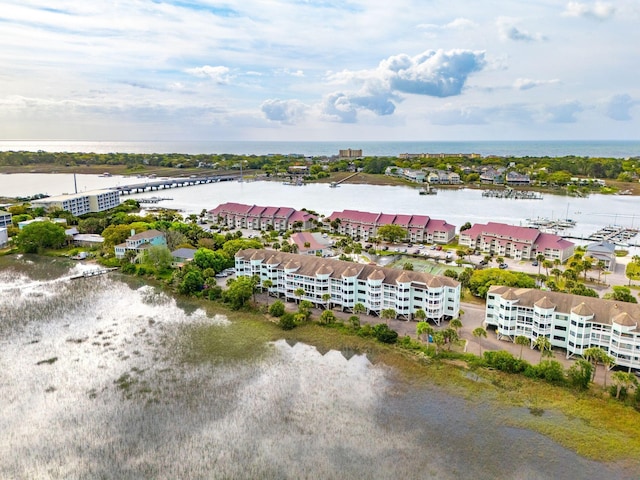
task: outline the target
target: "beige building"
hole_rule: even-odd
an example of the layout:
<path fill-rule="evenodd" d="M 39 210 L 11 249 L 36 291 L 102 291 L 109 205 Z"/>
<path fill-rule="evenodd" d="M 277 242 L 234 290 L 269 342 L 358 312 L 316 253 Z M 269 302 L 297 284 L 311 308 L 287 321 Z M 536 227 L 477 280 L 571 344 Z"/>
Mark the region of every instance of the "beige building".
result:
<path fill-rule="evenodd" d="M 547 337 L 553 347 L 565 349 L 567 358 L 577 355 L 583 355 L 585 350 L 592 347 L 600 347 L 614 358 L 616 365 L 633 369 L 640 370 L 640 306 L 636 304 L 534 289 L 491 286 L 487 295 L 485 322 L 487 326 L 495 327 L 499 339 L 514 341 L 519 336 L 524 336 L 534 342 L 541 336 Z"/>
<path fill-rule="evenodd" d="M 95 190 L 73 194 L 68 194 L 49 197 L 32 201 L 32 206 L 42 206 L 49 210 L 54 209 L 58 209 L 71 212 L 75 216 L 79 216 L 88 213 L 92 213 L 104 211 L 117 207 L 120 203 L 120 193 L 116 190 Z"/>

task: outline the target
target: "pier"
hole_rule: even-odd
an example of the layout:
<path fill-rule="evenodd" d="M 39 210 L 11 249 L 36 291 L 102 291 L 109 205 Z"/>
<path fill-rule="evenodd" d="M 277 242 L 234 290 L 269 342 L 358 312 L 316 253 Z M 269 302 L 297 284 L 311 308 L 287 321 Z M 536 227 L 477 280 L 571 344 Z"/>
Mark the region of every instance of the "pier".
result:
<path fill-rule="evenodd" d="M 331 182 L 330 187 L 333 188 L 337 187 L 338 186 L 342 183 L 356 176 L 360 172 L 356 172 L 340 180 L 335 182 Z"/>
<path fill-rule="evenodd" d="M 138 199 L 138 203 L 143 204 L 155 204 L 160 202 L 161 201 L 168 201 L 173 200 L 173 198 L 165 197 L 157 197 L 153 196 L 155 197 L 142 198 Z"/>
<path fill-rule="evenodd" d="M 71 280 L 75 280 L 83 278 L 87 278 L 96 276 L 103 275 L 112 271 L 117 270 L 117 267 L 111 267 L 113 268 L 108 268 L 92 270 L 86 271 L 82 273 L 74 275 L 70 277 Z"/>
<path fill-rule="evenodd" d="M 111 190 L 116 190 L 122 195 L 128 195 L 138 193 L 142 193 L 146 191 L 154 191 L 162 189 L 183 187 L 197 185 L 227 181 L 232 181 L 239 180 L 242 176 L 233 174 L 231 175 L 222 175 L 199 177 L 179 178 L 155 180 L 135 184 L 121 185 L 115 187 L 111 187 Z"/>
<path fill-rule="evenodd" d="M 589 240 L 610 242 L 616 244 L 626 244 L 638 234 L 638 229 L 614 226 L 607 226 L 588 237 Z"/>
<path fill-rule="evenodd" d="M 512 189 L 508 188 L 510 189 L 498 190 L 492 189 L 488 190 L 484 190 L 482 194 L 483 197 L 500 198 L 517 199 L 521 199 L 540 200 L 543 198 L 541 194 L 537 192 L 517 190 Z"/>

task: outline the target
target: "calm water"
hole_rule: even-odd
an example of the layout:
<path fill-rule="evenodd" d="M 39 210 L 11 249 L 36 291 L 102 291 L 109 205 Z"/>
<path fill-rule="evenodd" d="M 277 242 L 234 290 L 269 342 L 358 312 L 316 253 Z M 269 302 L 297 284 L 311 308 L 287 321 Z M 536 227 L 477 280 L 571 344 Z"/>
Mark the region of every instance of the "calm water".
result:
<path fill-rule="evenodd" d="M 453 142 L 414 141 L 408 142 L 304 142 L 214 141 L 192 142 L 94 142 L 72 141 L 6 141 L 0 141 L 0 151 L 20 151 L 79 152 L 110 153 L 115 152 L 140 153 L 166 153 L 209 154 L 218 153 L 263 155 L 268 154 L 299 154 L 311 156 L 326 156 L 337 155 L 340 149 L 362 149 L 365 156 L 396 156 L 401 153 L 478 153 L 482 155 L 522 156 L 562 156 L 571 155 L 597 157 L 627 158 L 640 155 L 640 141 L 475 141 Z"/>
<path fill-rule="evenodd" d="M 0 478 L 113 479 L 163 478 L 418 479 L 519 479 L 634 478 L 623 471 L 581 458 L 540 435 L 505 425 L 527 412 L 506 408 L 497 412 L 477 399 L 467 402 L 426 384 L 404 384 L 386 367 L 372 365 L 364 355 L 344 356 L 334 350 L 322 355 L 313 347 L 281 341 L 269 344 L 242 323 L 211 315 L 191 302 L 179 302 L 159 291 L 112 275 L 72 282 L 67 277 L 79 268 L 36 258 L 0 258 Z M 217 361 L 181 363 L 177 339 L 196 325 L 219 339 Z M 56 272 L 59 277 L 42 277 L 42 271 Z"/>
<path fill-rule="evenodd" d="M 584 198 L 547 195 L 541 200 L 513 200 L 482 197 L 480 190 L 440 190 L 437 195 L 420 196 L 416 188 L 402 187 L 343 184 L 336 188 L 329 188 L 327 184 L 314 184 L 303 186 L 290 186 L 277 182 L 225 182 L 150 192 L 122 198 L 134 198 L 156 196 L 172 198 L 157 204 L 163 207 L 181 209 L 184 214 L 199 213 L 204 209 L 209 210 L 224 202 L 237 202 L 247 204 L 282 206 L 311 209 L 326 217 L 336 210 L 352 209 L 375 212 L 428 215 L 433 218 L 442 219 L 458 227 L 468 221 L 472 223 L 494 221 L 524 226 L 527 218 L 545 217 L 555 219 L 573 218 L 578 224 L 571 232 L 577 236 L 587 236 L 602 227 L 613 224 L 633 228 L 640 227 L 640 199 L 631 196 L 594 195 Z M 13 174 L 0 176 L 0 195 L 12 196 L 45 193 L 52 195 L 74 191 L 73 174 Z M 76 182 L 80 191 L 132 183 L 144 183 L 145 179 L 126 177 L 101 177 L 94 175 L 76 175 Z"/>

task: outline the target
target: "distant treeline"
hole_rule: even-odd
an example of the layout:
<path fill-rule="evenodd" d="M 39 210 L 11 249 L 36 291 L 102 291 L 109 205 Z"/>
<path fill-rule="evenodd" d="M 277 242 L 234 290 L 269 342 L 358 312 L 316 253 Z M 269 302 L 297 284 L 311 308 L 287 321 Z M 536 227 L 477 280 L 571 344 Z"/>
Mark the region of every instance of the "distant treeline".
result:
<path fill-rule="evenodd" d="M 553 157 L 505 157 L 491 156 L 474 158 L 463 156 L 455 156 L 436 158 L 416 158 L 402 159 L 395 157 L 366 157 L 358 159 L 341 159 L 322 157 L 307 159 L 298 156 L 274 155 L 199 154 L 193 155 L 174 153 L 167 154 L 117 153 L 98 154 L 90 153 L 6 151 L 0 153 L 0 166 L 20 166 L 44 164 L 65 166 L 122 165 L 132 169 L 143 167 L 194 168 L 198 167 L 230 169 L 242 167 L 251 170 L 263 170 L 268 173 L 285 172 L 290 165 L 316 165 L 315 170 L 345 171 L 351 168 L 362 169 L 365 173 L 381 174 L 389 166 L 416 169 L 429 168 L 462 172 L 468 168 L 476 170 L 483 166 L 507 167 L 516 171 L 529 174 L 562 172 L 570 175 L 597 178 L 618 179 L 622 181 L 631 181 L 637 178 L 640 173 L 640 158 L 623 159 L 615 158 L 597 158 L 573 156 Z"/>

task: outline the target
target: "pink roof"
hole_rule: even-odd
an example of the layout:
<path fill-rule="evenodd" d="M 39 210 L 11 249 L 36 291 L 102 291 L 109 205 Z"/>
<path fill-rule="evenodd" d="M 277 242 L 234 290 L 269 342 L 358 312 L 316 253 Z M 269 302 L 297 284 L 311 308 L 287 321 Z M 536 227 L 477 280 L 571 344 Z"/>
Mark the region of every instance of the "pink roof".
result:
<path fill-rule="evenodd" d="M 256 206 L 254 205 L 247 213 L 247 215 L 258 217 L 260 217 L 263 213 L 265 211 L 265 207 Z"/>
<path fill-rule="evenodd" d="M 377 219 L 377 223 L 381 225 L 397 224 L 396 223 L 397 216 L 392 214 L 385 214 L 381 213 L 378 217 Z"/>
<path fill-rule="evenodd" d="M 289 217 L 296 210 L 290 207 L 281 207 L 279 208 L 278 208 L 274 215 L 278 218 L 282 218 L 285 219 Z"/>
<path fill-rule="evenodd" d="M 574 245 L 573 243 L 553 234 L 541 233 L 536 241 L 536 243 L 538 250 L 551 249 L 563 250 L 571 247 Z"/>
<path fill-rule="evenodd" d="M 325 248 L 325 246 L 319 243 L 315 238 L 312 233 L 308 232 L 299 232 L 291 235 L 291 240 L 298 245 L 299 252 L 304 252 L 310 250 L 321 250 Z M 305 243 L 309 243 L 309 247 L 304 247 Z"/>
<path fill-rule="evenodd" d="M 427 232 L 433 233 L 436 232 L 442 232 L 455 231 L 455 226 L 447 223 L 446 221 L 442 220 L 431 219 L 427 226 Z"/>
<path fill-rule="evenodd" d="M 413 215 L 411 218 L 409 225 L 413 227 L 416 227 L 425 228 L 428 224 L 430 220 L 430 217 L 422 215 Z"/>
<path fill-rule="evenodd" d="M 253 207 L 249 205 L 242 204 L 231 202 L 226 203 L 222 204 L 209 212 L 215 215 L 222 213 L 226 213 L 245 214 L 249 212 Z"/>
<path fill-rule="evenodd" d="M 303 211 L 298 211 L 296 210 L 291 216 L 289 220 L 292 222 L 300 221 L 302 222 L 306 222 L 315 217 L 311 214 L 307 212 Z"/>
<path fill-rule="evenodd" d="M 395 220 L 393 224 L 398 225 L 405 227 L 407 227 L 410 223 L 411 219 L 411 215 L 397 215 Z"/>
<path fill-rule="evenodd" d="M 268 217 L 273 217 L 277 211 L 278 209 L 278 207 L 266 207 L 262 213 L 263 216 Z"/>

